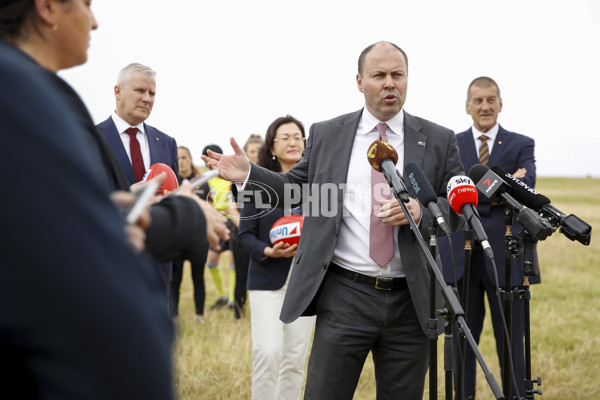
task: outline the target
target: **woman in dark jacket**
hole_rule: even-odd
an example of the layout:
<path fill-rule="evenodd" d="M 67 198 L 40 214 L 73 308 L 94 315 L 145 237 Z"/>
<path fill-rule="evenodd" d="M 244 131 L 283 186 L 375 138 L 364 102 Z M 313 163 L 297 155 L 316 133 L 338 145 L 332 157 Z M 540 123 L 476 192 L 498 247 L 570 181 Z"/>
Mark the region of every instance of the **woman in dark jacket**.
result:
<path fill-rule="evenodd" d="M 282 243 L 273 246 L 268 235 L 272 226 L 286 211 L 279 209 L 273 209 L 266 213 L 264 209 L 258 209 L 251 204 L 245 204 L 241 216 L 238 238 L 240 245 L 251 254 L 247 285 L 250 300 L 253 352 L 253 369 L 252 398 L 256 400 L 275 399 L 300 399 L 304 377 L 304 369 L 314 324 L 314 317 L 302 317 L 290 324 L 284 324 L 278 319 L 287 287 L 287 282 L 297 245 L 287 246 Z M 305 138 L 303 125 L 290 115 L 276 119 L 268 128 L 264 144 L 259 153 L 258 165 L 277 172 L 287 172 L 301 159 Z"/>

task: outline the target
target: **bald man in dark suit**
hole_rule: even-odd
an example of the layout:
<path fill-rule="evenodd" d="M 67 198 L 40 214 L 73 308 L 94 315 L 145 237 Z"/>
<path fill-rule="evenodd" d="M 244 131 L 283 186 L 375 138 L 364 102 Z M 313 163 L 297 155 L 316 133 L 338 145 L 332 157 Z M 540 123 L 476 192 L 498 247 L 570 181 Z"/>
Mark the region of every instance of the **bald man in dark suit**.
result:
<path fill-rule="evenodd" d="M 447 221 L 455 228 L 461 224 L 458 217 L 449 207 L 444 190 L 450 178 L 462 172 L 454 133 L 450 130 L 403 111 L 408 79 L 408 58 L 399 47 L 389 42 L 380 42 L 366 48 L 358 59 L 357 89 L 365 96 L 365 108 L 312 126 L 303 158 L 288 174 L 277 174 L 249 163 L 240 147 L 232 140 L 235 152 L 233 156 L 211 154 L 203 159 L 219 169 L 223 178 L 235 182 L 247 181 L 245 188 L 261 193 L 267 186 L 272 195 L 270 205 L 283 207 L 293 191 L 336 187 L 338 196 L 322 200 L 320 206 L 327 207 L 328 213 L 307 213 L 280 319 L 287 324 L 302 315 L 317 315 L 316 329 L 309 363 L 305 399 L 352 399 L 366 357 L 371 351 L 375 365 L 378 399 L 422 399 L 428 354 L 427 336 L 429 279 L 426 258 L 419 248 L 398 200 L 371 201 L 372 185 L 380 176 L 373 176 L 367 158 L 367 150 L 373 141 L 380 138 L 390 143 L 399 153 L 398 169 L 402 171 L 405 164 L 412 161 L 419 165 L 439 196 L 437 202 Z M 412 196 L 406 206 L 424 234 L 432 222 L 432 214 Z M 373 233 L 387 231 L 376 246 Z M 302 197 L 294 193 L 295 203 Z M 383 186 L 373 186 L 377 190 L 383 191 Z"/>

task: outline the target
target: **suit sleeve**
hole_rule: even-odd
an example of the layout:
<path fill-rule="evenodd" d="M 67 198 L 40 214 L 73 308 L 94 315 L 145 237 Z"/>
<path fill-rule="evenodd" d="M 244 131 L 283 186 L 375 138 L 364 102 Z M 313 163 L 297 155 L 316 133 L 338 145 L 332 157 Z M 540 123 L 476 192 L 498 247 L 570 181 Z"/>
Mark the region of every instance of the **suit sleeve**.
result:
<path fill-rule="evenodd" d="M 181 196 L 169 196 L 151 207 L 151 214 L 152 222 L 146 233 L 147 237 L 146 245 L 151 254 L 158 260 L 162 262 L 182 257 L 196 263 L 201 262 L 206 256 L 203 252 L 207 251 L 206 226 L 205 216 L 200 208 L 193 199 Z"/>
<path fill-rule="evenodd" d="M 534 140 L 532 138 L 526 137 L 522 147 L 519 152 L 518 164 L 517 168 L 525 168 L 527 171 L 526 176 L 521 180 L 526 184 L 533 189 L 535 187 L 536 179 L 536 168 L 534 152 L 535 144 Z M 515 171 L 510 171 L 511 174 Z"/>
<path fill-rule="evenodd" d="M 259 230 L 260 218 L 248 218 L 249 216 L 256 215 L 256 207 L 249 203 L 245 204 L 241 212 L 241 218 L 238 233 L 238 242 L 241 248 L 249 253 L 254 260 L 260 263 L 266 263 L 270 258 L 264 256 L 263 252 L 265 248 L 272 245 L 259 239 Z"/>
<path fill-rule="evenodd" d="M 438 157 L 446 162 L 442 164 L 442 171 L 437 179 L 430 179 L 430 182 L 435 182 L 434 190 L 438 196 L 437 203 L 439 209 L 449 226 L 451 231 L 455 232 L 462 228 L 464 220 L 450 208 L 447 198 L 446 188 L 451 177 L 458 175 L 464 175 L 464 169 L 460 160 L 456 136 L 453 132 L 449 131 L 449 133 L 446 137 L 445 144 L 442 145 L 443 150 Z M 430 211 L 423 205 L 422 210 L 423 216 L 420 223 L 420 229 L 424 237 L 429 236 L 428 229 L 433 222 L 433 217 Z"/>

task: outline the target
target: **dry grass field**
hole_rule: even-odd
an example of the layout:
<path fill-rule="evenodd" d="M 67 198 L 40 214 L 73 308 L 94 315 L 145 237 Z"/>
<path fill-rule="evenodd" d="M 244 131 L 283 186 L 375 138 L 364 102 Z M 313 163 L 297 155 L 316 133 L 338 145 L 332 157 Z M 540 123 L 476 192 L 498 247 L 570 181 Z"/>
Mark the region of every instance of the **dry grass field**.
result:
<path fill-rule="evenodd" d="M 593 237 L 589 247 L 570 241 L 558 231 L 538 245 L 542 284 L 533 286 L 531 303 L 532 375 L 543 377 L 543 399 L 556 400 L 566 399 L 573 400 L 600 399 L 600 327 L 600 239 Z M 250 399 L 251 387 L 251 339 L 249 318 L 236 323 L 230 310 L 211 311 L 208 307 L 216 301 L 217 296 L 209 272 L 205 276 L 207 294 L 205 324 L 200 324 L 193 319 L 192 289 L 188 266 L 185 266 L 181 297 L 180 315 L 177 325 L 177 342 L 175 348 L 175 381 L 177 393 L 182 400 Z M 600 179 L 539 178 L 536 189 L 551 199 L 554 206 L 567 214 L 573 213 L 591 225 L 596 236 L 600 227 Z M 486 361 L 497 381 L 501 381 L 490 320 L 485 326 L 480 347 Z M 365 365 L 355 397 L 360 400 L 375 399 L 373 366 L 370 358 Z M 439 338 L 438 399 L 444 399 L 444 377 L 442 353 L 443 337 Z M 492 395 L 479 369 L 477 388 L 479 399 L 493 399 Z M 221 268 L 225 271 L 229 263 L 229 255 L 226 251 L 221 258 Z M 427 387 L 424 399 L 429 399 Z"/>

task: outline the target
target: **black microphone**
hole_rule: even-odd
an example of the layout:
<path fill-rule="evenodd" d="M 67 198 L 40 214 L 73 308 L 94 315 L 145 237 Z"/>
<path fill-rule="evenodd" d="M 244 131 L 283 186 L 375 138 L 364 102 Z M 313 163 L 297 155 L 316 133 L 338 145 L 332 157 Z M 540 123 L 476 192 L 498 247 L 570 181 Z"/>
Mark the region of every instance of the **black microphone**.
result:
<path fill-rule="evenodd" d="M 434 217 L 437 223 L 438 227 L 442 230 L 445 235 L 450 236 L 450 229 L 437 205 L 437 195 L 421 169 L 415 162 L 408 162 L 405 167 L 405 175 L 408 179 L 418 200 L 427 207 Z"/>
<path fill-rule="evenodd" d="M 479 214 L 476 208 L 478 203 L 478 196 L 476 188 L 468 177 L 464 176 L 454 176 L 449 181 L 447 187 L 447 195 L 449 203 L 453 210 L 459 214 L 463 214 L 465 219 L 474 232 L 476 238 L 480 243 L 484 252 L 490 260 L 494 260 L 494 255 L 486 234 L 484 229 L 481 223 Z"/>
<path fill-rule="evenodd" d="M 376 139 L 370 146 L 367 153 L 367 157 L 369 162 L 374 169 L 379 172 L 383 172 L 385 178 L 392 188 L 395 195 L 398 195 L 405 204 L 409 201 L 407 190 L 395 166 L 398 159 L 397 151 L 388 143 Z"/>
<path fill-rule="evenodd" d="M 576 240 L 585 245 L 589 245 L 591 237 L 591 226 L 573 214 L 567 215 L 551 205 L 550 199 L 534 190 L 511 174 L 506 172 L 496 165 L 490 169 L 501 176 L 510 187 L 512 194 L 526 206 L 540 213 L 550 221 L 553 225 L 560 226 L 563 234 L 572 241 Z"/>
<path fill-rule="evenodd" d="M 511 196 L 512 191 L 510 185 L 508 184 L 487 166 L 482 164 L 476 164 L 469 169 L 469 177 L 476 182 L 476 187 L 486 196 L 496 202 L 504 201 L 509 209 L 517 213 L 517 220 L 526 232 L 535 240 L 543 240 L 552 234 L 555 230 L 550 223 L 531 208 L 525 208 L 521 203 Z"/>

